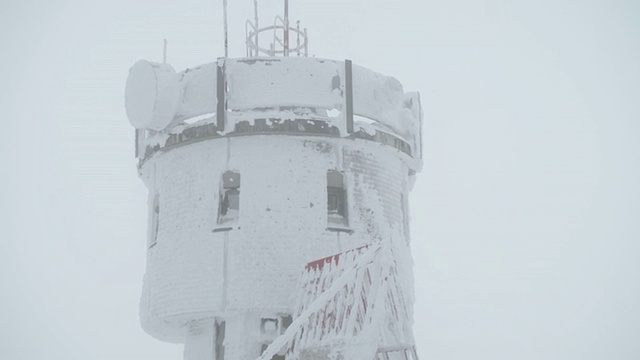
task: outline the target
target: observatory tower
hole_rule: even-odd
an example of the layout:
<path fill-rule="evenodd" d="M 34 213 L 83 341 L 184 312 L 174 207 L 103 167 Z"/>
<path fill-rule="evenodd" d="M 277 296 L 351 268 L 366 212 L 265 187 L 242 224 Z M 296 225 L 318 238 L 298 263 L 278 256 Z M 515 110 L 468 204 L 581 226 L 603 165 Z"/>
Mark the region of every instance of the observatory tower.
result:
<path fill-rule="evenodd" d="M 177 73 L 170 65 L 141 60 L 131 68 L 126 87 L 126 114 L 136 130 L 136 152 L 139 174 L 149 191 L 148 248 L 140 311 L 145 332 L 163 341 L 183 343 L 185 360 L 326 359 L 364 360 L 383 359 L 417 359 L 413 336 L 413 284 L 407 197 L 421 162 L 421 108 L 418 93 L 406 93 L 398 80 L 356 65 L 351 62 L 307 57 L 307 31 L 289 25 L 288 11 L 271 26 L 259 27 L 256 20 L 247 23 L 247 57 L 222 59 Z M 260 40 L 273 42 L 262 47 Z"/>

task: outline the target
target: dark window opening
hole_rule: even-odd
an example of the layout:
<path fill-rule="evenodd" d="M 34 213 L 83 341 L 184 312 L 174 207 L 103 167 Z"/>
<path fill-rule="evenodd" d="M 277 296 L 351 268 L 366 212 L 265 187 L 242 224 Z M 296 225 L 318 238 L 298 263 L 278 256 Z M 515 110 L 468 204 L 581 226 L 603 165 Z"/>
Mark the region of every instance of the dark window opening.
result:
<path fill-rule="evenodd" d="M 347 209 L 347 199 L 344 181 L 344 176 L 341 172 L 330 170 L 327 174 L 327 209 L 329 225 L 338 225 L 347 226 L 348 224 Z"/>
<path fill-rule="evenodd" d="M 224 360 L 224 350 L 225 328 L 225 321 L 216 321 L 215 326 L 215 360 Z"/>
<path fill-rule="evenodd" d="M 238 219 L 240 200 L 240 173 L 229 171 L 224 173 L 222 179 L 222 187 L 220 197 L 218 220 L 218 224 L 229 224 L 234 222 Z"/>

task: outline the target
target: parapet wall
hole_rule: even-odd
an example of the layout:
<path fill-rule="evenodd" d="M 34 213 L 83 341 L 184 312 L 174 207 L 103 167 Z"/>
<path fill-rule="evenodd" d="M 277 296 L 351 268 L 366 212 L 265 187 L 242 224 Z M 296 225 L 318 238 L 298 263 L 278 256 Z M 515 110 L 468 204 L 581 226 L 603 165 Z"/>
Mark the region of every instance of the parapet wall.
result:
<path fill-rule="evenodd" d="M 261 58 L 221 59 L 217 62 L 200 66 L 175 74 L 175 80 L 156 84 L 156 92 L 161 93 L 159 86 L 176 86 L 179 90 L 163 91 L 169 94 L 179 94 L 177 105 L 169 123 L 161 130 L 144 129 L 138 125 L 137 136 L 137 157 L 143 161 L 150 156 L 166 147 L 214 137 L 254 133 L 288 133 L 296 135 L 307 132 L 317 135 L 362 138 L 393 146 L 416 160 L 421 159 L 421 123 L 422 111 L 418 93 L 405 93 L 400 82 L 394 78 L 377 73 L 346 61 L 290 57 L 286 58 Z M 168 72 L 168 65 L 154 64 L 155 68 L 162 69 L 162 77 Z M 137 82 L 133 68 L 128 84 Z"/>

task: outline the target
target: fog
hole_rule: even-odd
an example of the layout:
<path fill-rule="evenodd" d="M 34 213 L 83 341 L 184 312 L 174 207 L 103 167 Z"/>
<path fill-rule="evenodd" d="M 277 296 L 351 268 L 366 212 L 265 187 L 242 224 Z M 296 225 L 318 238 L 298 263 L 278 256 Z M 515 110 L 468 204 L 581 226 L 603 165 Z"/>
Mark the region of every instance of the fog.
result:
<path fill-rule="evenodd" d="M 407 91 L 420 91 L 424 110 L 424 167 L 410 196 L 416 291 L 415 335 L 420 359 L 639 359 L 640 351 L 640 111 L 640 2 L 619 0 L 553 1 L 462 0 L 438 1 L 291 0 L 290 15 L 310 31 L 310 56 L 344 59 L 399 79 Z M 163 343 L 145 334 L 138 323 L 138 308 L 146 248 L 147 190 L 137 176 L 134 155 L 134 132 L 124 113 L 124 88 L 129 67 L 141 58 L 161 62 L 163 38 L 169 40 L 168 61 L 178 71 L 223 57 L 222 2 L 198 0 L 168 1 L 134 1 L 29 0 L 0 3 L 0 65 L 3 72 L 0 101 L 3 117 L 1 150 L 0 333 L 0 359 L 182 359 L 182 346 Z M 244 57 L 244 20 L 253 16 L 251 0 L 234 0 L 229 3 L 230 57 Z M 281 0 L 259 1 L 265 23 L 281 12 Z"/>

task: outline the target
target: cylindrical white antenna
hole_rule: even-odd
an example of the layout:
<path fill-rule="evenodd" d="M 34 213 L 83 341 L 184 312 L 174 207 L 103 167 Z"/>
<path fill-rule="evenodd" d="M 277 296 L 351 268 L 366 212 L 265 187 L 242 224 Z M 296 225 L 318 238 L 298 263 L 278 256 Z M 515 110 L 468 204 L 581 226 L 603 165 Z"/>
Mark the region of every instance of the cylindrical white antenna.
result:
<path fill-rule="evenodd" d="M 224 27 L 224 40 L 225 54 L 225 58 L 228 58 L 228 27 L 227 4 L 227 0 L 223 0 L 223 7 Z"/>

